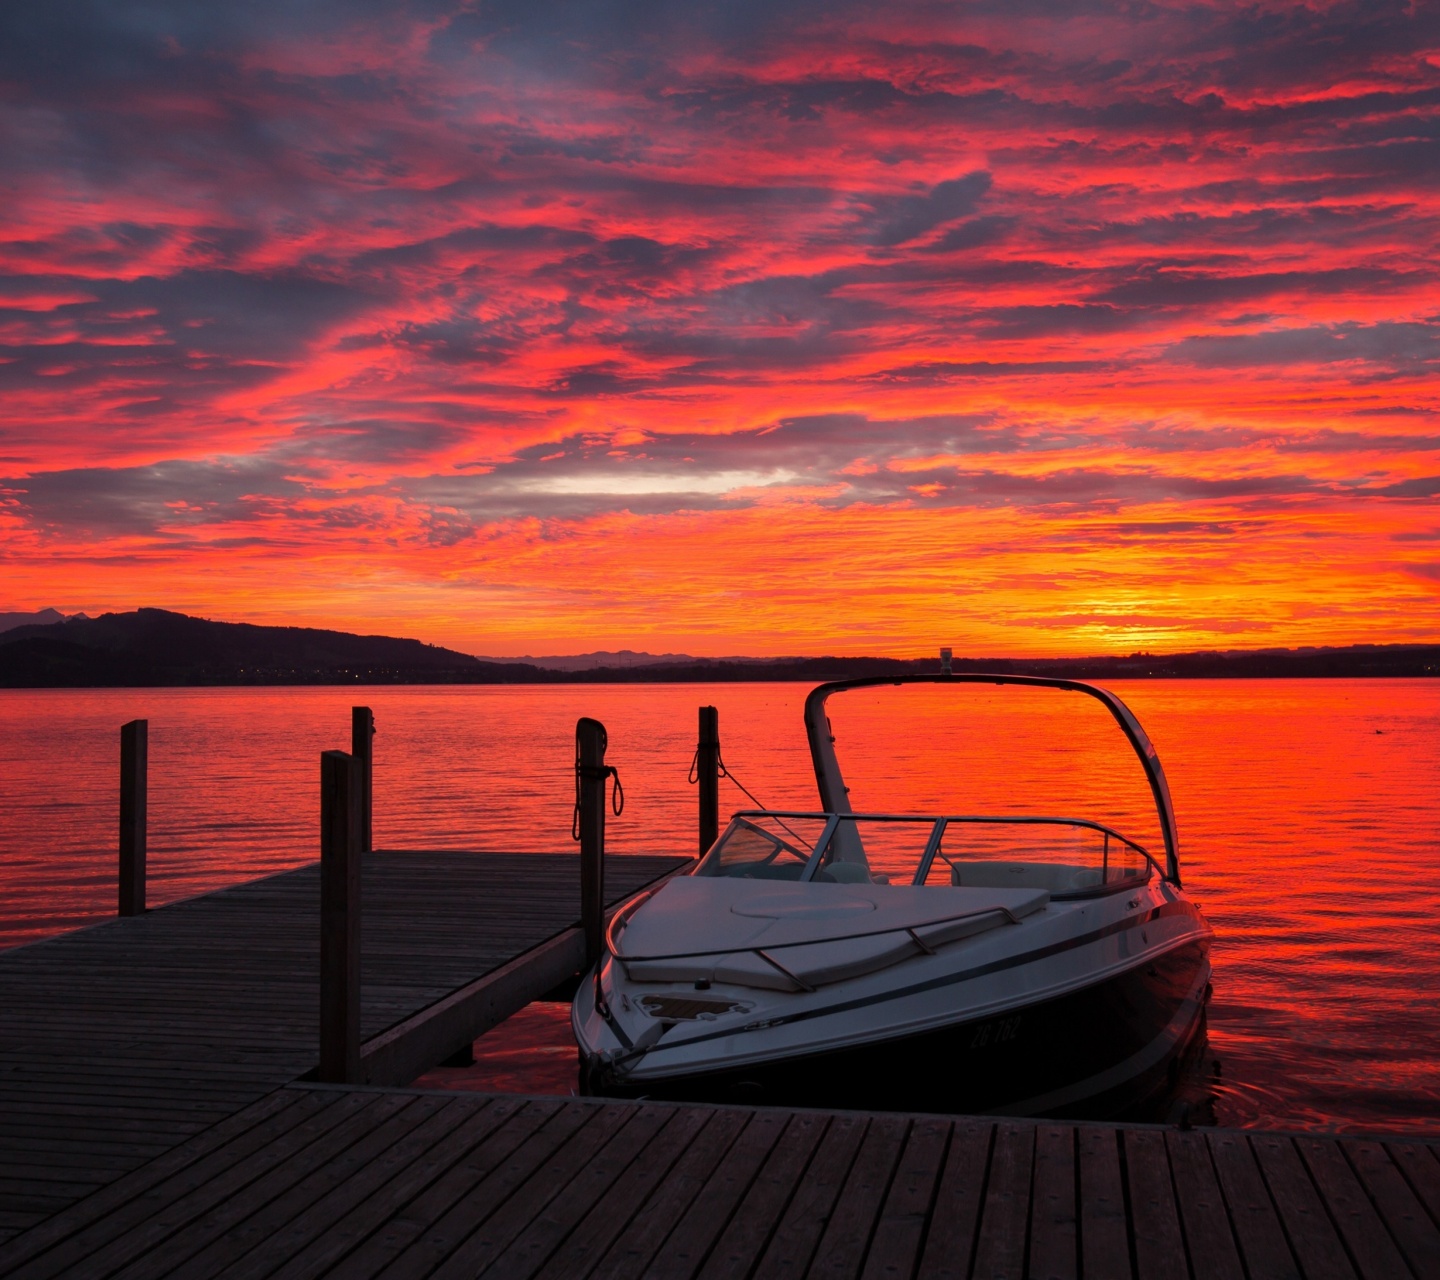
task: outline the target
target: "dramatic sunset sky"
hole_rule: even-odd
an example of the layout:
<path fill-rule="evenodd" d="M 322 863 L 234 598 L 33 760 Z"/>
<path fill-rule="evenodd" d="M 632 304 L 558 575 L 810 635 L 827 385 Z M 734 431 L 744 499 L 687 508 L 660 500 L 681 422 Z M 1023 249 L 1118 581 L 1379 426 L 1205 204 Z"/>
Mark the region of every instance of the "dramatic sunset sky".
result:
<path fill-rule="evenodd" d="M 1082 653 L 1440 638 L 1440 11 L 1432 0 L 1256 4 L 1009 0 L 938 4 L 262 0 L 241 4 L 57 0 L 4 6 L 0 45 L 0 609 L 116 610 L 151 604 L 228 620 L 299 623 L 407 635 L 492 655 L 626 647 L 710 653 Z"/>

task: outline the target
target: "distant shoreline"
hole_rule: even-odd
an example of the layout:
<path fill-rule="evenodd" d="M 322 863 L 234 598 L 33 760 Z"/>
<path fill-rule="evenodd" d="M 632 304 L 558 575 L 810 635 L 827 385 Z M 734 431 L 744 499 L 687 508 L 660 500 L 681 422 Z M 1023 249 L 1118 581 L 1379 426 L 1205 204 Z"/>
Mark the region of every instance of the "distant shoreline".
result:
<path fill-rule="evenodd" d="M 0 632 L 0 688 L 145 688 L 484 684 L 489 685 L 810 682 L 867 676 L 904 676 L 939 671 L 939 656 L 911 659 L 856 656 L 666 662 L 561 670 L 526 663 L 486 660 L 413 640 L 312 629 L 215 622 L 161 610 L 145 609 Z M 1440 644 L 1401 644 L 1034 659 L 955 657 L 955 672 L 1085 679 L 1414 678 L 1440 676 Z"/>

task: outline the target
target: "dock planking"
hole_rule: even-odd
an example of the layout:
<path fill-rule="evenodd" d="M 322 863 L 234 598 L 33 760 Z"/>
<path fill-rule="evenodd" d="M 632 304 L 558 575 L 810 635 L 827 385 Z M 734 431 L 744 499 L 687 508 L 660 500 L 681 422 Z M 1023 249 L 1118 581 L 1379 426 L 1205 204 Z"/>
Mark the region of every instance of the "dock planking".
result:
<path fill-rule="evenodd" d="M 319 874 L 314 864 L 0 953 L 0 1241 L 32 1226 L 312 1071 L 318 1055 Z M 403 1083 L 548 988 L 558 973 L 580 968 L 578 859 L 573 855 L 475 853 L 459 851 L 379 851 L 363 857 L 362 1063 L 380 1083 Z M 612 903 L 686 863 L 683 858 L 611 856 L 605 869 Z"/>
<path fill-rule="evenodd" d="M 284 1086 L 0 1246 L 0 1273 L 18 1280 L 70 1277 L 333 1277 L 360 1280 L 435 1277 L 881 1277 L 1038 1278 L 1064 1280 L 1380 1277 L 1422 1280 L 1440 1275 L 1440 1229 L 1436 1216 L 1440 1153 L 1435 1142 L 968 1118 L 486 1095 L 305 1084 Z"/>
<path fill-rule="evenodd" d="M 29 1278 L 276 1277 L 674 1277 L 911 1277 L 1178 1280 L 1440 1278 L 1440 1146 L 1431 1141 L 978 1118 L 477 1095 L 405 1087 L 414 1076 L 580 967 L 579 873 L 574 856 L 383 851 L 364 855 L 361 1077 L 370 1085 L 307 1083 L 318 1056 L 319 871 L 312 865 L 0 954 L 0 1275 Z M 616 857 L 606 863 L 610 904 L 686 864 L 684 858 Z"/>

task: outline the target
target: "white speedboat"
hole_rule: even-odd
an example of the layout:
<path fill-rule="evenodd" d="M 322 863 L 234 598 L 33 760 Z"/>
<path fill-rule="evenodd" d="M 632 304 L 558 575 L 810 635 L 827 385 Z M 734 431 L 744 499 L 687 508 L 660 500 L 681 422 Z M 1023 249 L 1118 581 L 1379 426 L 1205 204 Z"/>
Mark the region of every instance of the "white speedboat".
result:
<path fill-rule="evenodd" d="M 843 681 L 819 686 L 807 699 L 805 717 L 823 809 L 813 812 L 741 812 L 693 870 L 625 903 L 610 921 L 602 960 L 577 992 L 572 1011 L 585 1091 L 610 1095 L 1037 1115 L 1118 1114 L 1161 1087 L 1202 1024 L 1209 982 L 1210 927 L 1181 890 L 1174 811 L 1160 760 L 1135 717 L 1113 693 L 1079 682 L 1025 676 L 949 675 Z M 1137 755 L 1157 813 L 1164 849 L 1154 854 L 1110 825 L 1072 814 L 904 814 L 852 812 L 825 706 L 837 692 L 870 686 L 926 683 L 1042 686 L 1100 700 Z"/>

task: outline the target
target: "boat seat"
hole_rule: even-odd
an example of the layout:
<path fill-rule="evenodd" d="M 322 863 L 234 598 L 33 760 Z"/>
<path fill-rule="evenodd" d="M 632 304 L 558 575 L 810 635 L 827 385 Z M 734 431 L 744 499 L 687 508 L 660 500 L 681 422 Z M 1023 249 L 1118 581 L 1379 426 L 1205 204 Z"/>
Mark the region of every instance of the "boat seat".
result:
<path fill-rule="evenodd" d="M 835 861 L 828 864 L 821 870 L 818 877 L 837 883 L 872 883 L 872 877 L 866 868 L 859 863 Z"/>
<path fill-rule="evenodd" d="M 956 886 L 996 888 L 1000 887 L 1045 889 L 1053 893 L 1072 892 L 1101 885 L 1101 868 L 1068 864 L 989 860 L 955 861 L 951 867 L 951 884 Z"/>

